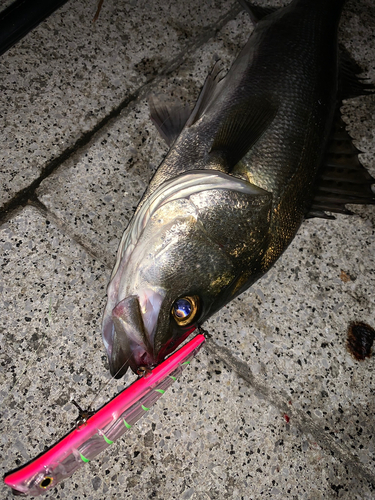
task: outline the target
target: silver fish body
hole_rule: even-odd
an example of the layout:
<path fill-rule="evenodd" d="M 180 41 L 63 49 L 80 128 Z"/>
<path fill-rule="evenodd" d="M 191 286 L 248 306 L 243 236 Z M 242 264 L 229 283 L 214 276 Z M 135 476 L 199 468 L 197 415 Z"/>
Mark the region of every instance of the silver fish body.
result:
<path fill-rule="evenodd" d="M 128 365 L 135 371 L 141 366 L 149 367 L 158 363 L 195 328 L 248 287 L 268 270 L 290 243 L 309 209 L 313 199 L 315 178 L 323 160 L 338 100 L 338 62 L 337 29 L 344 0 L 294 0 L 291 4 L 259 20 L 247 43 L 224 78 L 216 67 L 207 79 L 196 105 L 179 134 L 164 127 L 171 149 L 158 169 L 122 238 L 108 290 L 108 300 L 103 321 L 103 335 L 112 374 L 118 377 L 124 374 Z M 163 134 L 164 119 L 158 112 L 158 103 L 151 104 L 153 115 Z"/>

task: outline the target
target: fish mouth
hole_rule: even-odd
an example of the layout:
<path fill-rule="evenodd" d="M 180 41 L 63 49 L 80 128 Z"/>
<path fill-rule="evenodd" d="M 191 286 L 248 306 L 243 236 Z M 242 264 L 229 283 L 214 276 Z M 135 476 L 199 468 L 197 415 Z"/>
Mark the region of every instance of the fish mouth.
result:
<path fill-rule="evenodd" d="M 154 349 L 154 339 L 157 321 L 161 303 L 161 296 L 152 291 L 145 290 L 139 295 L 132 295 L 120 301 L 113 309 L 111 313 L 111 317 L 106 319 L 104 328 L 106 337 L 109 341 L 108 355 L 111 375 L 116 378 L 122 377 L 130 366 L 134 373 L 138 373 L 139 368 L 153 368 L 158 362 L 158 358 L 155 354 Z"/>
<path fill-rule="evenodd" d="M 112 311 L 110 318 L 105 318 L 104 325 L 104 331 L 107 339 L 111 338 L 107 351 L 111 375 L 117 379 L 121 378 L 129 368 L 138 375 L 143 375 L 159 364 L 171 353 L 197 328 L 193 324 L 177 335 L 170 334 L 170 338 L 156 349 L 154 341 L 157 323 L 162 297 L 154 292 L 150 293 L 147 290 L 140 295 L 132 295 L 119 302 Z"/>

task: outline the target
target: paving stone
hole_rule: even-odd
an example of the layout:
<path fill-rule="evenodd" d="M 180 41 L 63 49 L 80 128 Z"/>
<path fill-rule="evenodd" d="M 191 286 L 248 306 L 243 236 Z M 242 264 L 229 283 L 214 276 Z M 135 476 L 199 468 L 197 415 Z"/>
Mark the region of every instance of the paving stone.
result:
<path fill-rule="evenodd" d="M 103 120 L 149 80 L 175 60 L 179 60 L 188 46 L 205 39 L 210 29 L 226 15 L 233 5 L 230 1 L 212 1 L 166 2 L 162 0 L 151 1 L 105 1 L 97 23 L 92 22 L 97 2 L 83 0 L 65 4 L 2 56 L 2 63 L 0 67 L 0 113 L 3 125 L 0 141 L 1 183 L 3 188 L 0 200 L 1 205 L 7 202 L 18 192 L 28 187 L 57 158 L 69 151 Z"/>

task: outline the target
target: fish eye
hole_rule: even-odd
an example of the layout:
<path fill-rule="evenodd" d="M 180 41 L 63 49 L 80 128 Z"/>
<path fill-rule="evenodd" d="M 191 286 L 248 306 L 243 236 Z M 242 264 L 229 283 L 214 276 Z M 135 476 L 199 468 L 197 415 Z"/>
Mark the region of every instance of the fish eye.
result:
<path fill-rule="evenodd" d="M 197 296 L 181 297 L 175 301 L 172 306 L 172 315 L 176 321 L 180 326 L 184 326 L 190 323 L 194 318 L 198 312 L 199 300 Z"/>

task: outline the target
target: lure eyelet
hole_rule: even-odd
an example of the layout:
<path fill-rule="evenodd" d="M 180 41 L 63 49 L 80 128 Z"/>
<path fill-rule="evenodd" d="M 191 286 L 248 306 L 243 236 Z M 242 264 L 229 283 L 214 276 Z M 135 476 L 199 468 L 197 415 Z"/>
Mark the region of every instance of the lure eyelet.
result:
<path fill-rule="evenodd" d="M 176 322 L 179 326 L 183 326 L 187 325 L 191 323 L 195 317 L 198 311 L 199 307 L 199 298 L 196 296 L 189 296 L 187 297 L 182 297 L 178 299 L 173 303 L 171 313 Z"/>

